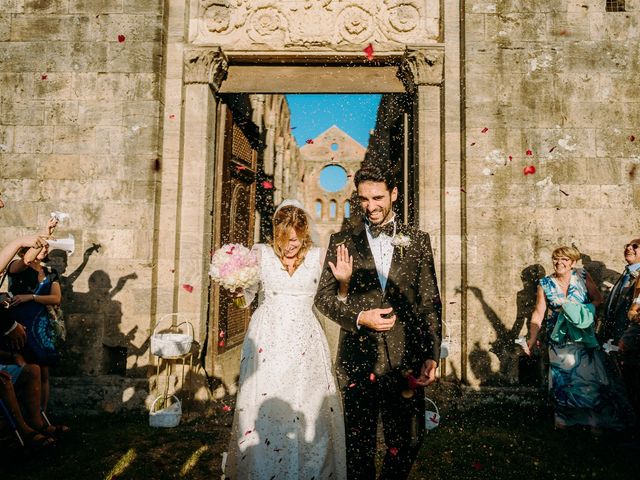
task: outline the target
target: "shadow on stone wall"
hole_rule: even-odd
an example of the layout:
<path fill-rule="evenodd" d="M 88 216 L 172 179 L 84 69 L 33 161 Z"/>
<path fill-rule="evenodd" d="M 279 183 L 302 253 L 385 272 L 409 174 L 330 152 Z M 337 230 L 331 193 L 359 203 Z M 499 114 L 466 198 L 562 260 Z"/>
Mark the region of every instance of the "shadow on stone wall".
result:
<path fill-rule="evenodd" d="M 121 332 L 122 316 L 121 303 L 113 299 L 124 287 L 127 281 L 137 279 L 137 274 L 133 272 L 118 279 L 116 286 L 112 288 L 111 279 L 105 271 L 97 270 L 91 273 L 88 280 L 89 292 L 74 292 L 74 284 L 83 272 L 93 254 L 102 247 L 98 244 L 94 244 L 84 252 L 81 264 L 71 273 L 66 275 L 68 262 L 67 253 L 61 250 L 54 250 L 49 255 L 49 265 L 59 272 L 62 295 L 62 304 L 67 332 L 67 339 L 61 350 L 62 357 L 61 364 L 54 370 L 57 376 L 106 375 L 125 375 L 133 377 L 146 377 L 146 367 L 137 367 L 138 358 L 148 350 L 148 341 L 139 348 L 133 342 L 139 326 L 135 326 L 127 333 Z M 133 367 L 127 370 L 127 358 L 132 355 L 136 356 Z"/>
<path fill-rule="evenodd" d="M 520 347 L 514 344 L 525 324 L 528 330 L 530 319 L 535 306 L 537 285 L 540 278 L 544 277 L 546 271 L 540 264 L 526 266 L 521 272 L 520 278 L 523 286 L 516 294 L 516 318 L 510 327 L 501 319 L 493 308 L 486 302 L 482 289 L 469 285 L 468 290 L 475 296 L 480 303 L 484 314 L 495 334 L 495 340 L 491 342 L 488 350 L 482 348 L 479 341 L 475 342 L 469 354 L 469 364 L 472 372 L 482 386 L 504 386 L 517 384 L 533 386 L 539 386 L 541 381 L 541 359 L 537 358 L 529 359 L 521 355 Z M 499 365 L 497 370 L 492 369 L 491 353 L 497 357 Z"/>

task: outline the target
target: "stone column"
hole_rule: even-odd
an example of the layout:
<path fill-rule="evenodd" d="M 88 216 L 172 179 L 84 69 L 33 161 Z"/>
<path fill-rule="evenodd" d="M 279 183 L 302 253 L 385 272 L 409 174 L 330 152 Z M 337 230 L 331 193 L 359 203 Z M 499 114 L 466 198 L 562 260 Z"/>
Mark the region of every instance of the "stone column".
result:
<path fill-rule="evenodd" d="M 408 92 L 414 96 L 413 128 L 414 168 L 416 168 L 417 198 L 414 198 L 419 214 L 419 227 L 431 234 L 434 247 L 439 251 L 435 244 L 442 228 L 441 199 L 441 175 L 443 159 L 442 144 L 442 113 L 441 90 L 443 78 L 444 49 L 438 45 L 431 47 L 407 48 L 398 72 Z"/>
<path fill-rule="evenodd" d="M 218 47 L 185 48 L 184 57 L 183 96 L 181 160 L 179 171 L 180 179 L 178 197 L 179 202 L 176 238 L 176 301 L 175 310 L 192 316 L 197 338 L 203 339 L 209 298 L 209 283 L 208 270 L 210 256 L 213 214 L 217 113 L 218 109 L 216 94 L 227 74 L 228 64 L 227 58 Z"/>

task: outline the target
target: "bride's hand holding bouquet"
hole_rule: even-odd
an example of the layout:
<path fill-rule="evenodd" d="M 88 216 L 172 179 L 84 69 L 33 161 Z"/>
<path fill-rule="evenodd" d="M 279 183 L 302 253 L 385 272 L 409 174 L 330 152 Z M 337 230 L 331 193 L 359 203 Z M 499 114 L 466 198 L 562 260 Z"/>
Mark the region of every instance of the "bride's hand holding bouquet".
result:
<path fill-rule="evenodd" d="M 240 244 L 226 244 L 214 252 L 209 272 L 210 277 L 233 295 L 233 302 L 237 307 L 242 308 L 247 305 L 242 294 L 244 289 L 256 284 L 259 280 L 259 269 L 258 260 L 254 252 Z"/>

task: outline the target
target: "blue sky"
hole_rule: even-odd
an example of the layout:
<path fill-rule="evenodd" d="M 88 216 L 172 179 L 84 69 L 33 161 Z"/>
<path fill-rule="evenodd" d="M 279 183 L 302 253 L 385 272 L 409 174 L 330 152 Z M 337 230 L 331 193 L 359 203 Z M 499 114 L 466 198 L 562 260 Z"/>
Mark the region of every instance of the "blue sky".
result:
<path fill-rule="evenodd" d="M 307 139 L 314 138 L 334 124 L 366 148 L 369 140 L 369 133 L 375 126 L 376 115 L 381 98 L 381 94 L 288 94 L 286 96 L 291 113 L 291 127 L 298 146 L 303 146 Z"/>

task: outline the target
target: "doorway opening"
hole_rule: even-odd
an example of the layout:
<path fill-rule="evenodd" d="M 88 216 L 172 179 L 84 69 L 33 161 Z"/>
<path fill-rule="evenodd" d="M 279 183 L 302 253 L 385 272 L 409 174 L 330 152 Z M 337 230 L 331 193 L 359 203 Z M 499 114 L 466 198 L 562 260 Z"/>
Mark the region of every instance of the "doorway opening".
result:
<path fill-rule="evenodd" d="M 374 164 L 394 172 L 400 194 L 395 206 L 395 214 L 404 223 L 413 224 L 417 217 L 416 173 L 413 166 L 412 97 L 406 93 L 311 93 L 256 93 L 235 92 L 220 94 L 218 140 L 219 149 L 215 189 L 218 193 L 219 209 L 216 215 L 219 227 L 213 249 L 225 243 L 241 243 L 249 246 L 257 242 L 269 242 L 272 235 L 271 218 L 278 204 L 286 198 L 299 199 L 316 222 L 320 247 L 326 247 L 331 234 L 362 220 L 353 184 L 353 176 L 362 164 Z M 221 354 L 242 344 L 252 310 L 237 310 L 226 295 L 217 295 L 217 308 L 210 313 L 219 339 L 216 353 Z"/>

